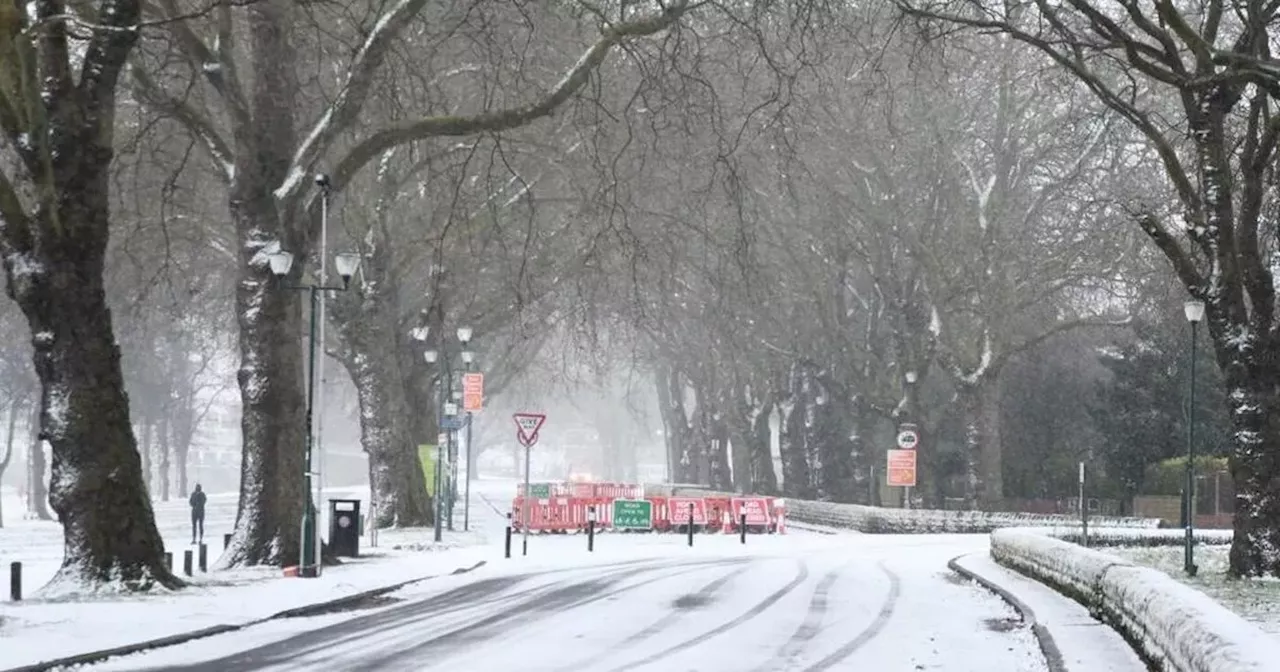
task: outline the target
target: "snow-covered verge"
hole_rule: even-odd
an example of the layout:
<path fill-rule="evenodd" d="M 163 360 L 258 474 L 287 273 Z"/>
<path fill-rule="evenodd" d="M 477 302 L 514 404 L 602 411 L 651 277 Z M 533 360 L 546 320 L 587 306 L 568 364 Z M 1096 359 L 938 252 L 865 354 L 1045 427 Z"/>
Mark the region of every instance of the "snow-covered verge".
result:
<path fill-rule="evenodd" d="M 922 534 L 959 533 L 980 534 L 1007 527 L 1042 527 L 1065 528 L 1078 527 L 1080 521 L 1074 516 L 993 512 L 887 508 L 786 498 L 785 503 L 788 520 L 876 534 Z M 1108 527 L 1153 529 L 1159 526 L 1158 518 L 1098 517 L 1090 519 L 1090 524 Z M 732 496 L 731 493 L 716 493 L 705 489 L 672 487 L 673 494 L 688 496 L 707 495 Z"/>
<path fill-rule="evenodd" d="M 192 585 L 180 592 L 151 595 L 119 595 L 50 600 L 36 591 L 61 561 L 61 528 L 53 522 L 23 521 L 0 531 L 0 555 L 6 575 L 9 559 L 24 561 L 28 600 L 7 603 L 7 591 L 0 595 L 0 670 L 101 651 L 220 626 L 238 626 L 263 620 L 284 612 L 450 572 L 501 557 L 502 520 L 479 501 L 487 488 L 509 493 L 512 484 L 479 482 L 474 489 L 470 532 L 445 531 L 442 543 L 436 545 L 430 528 L 406 528 L 380 531 L 376 549 L 368 536 L 361 537 L 361 558 L 348 559 L 313 579 L 284 578 L 279 568 L 252 568 L 200 573 L 185 579 Z M 156 502 L 157 521 L 168 547 L 180 555 L 190 534 L 186 502 Z M 232 528 L 235 509 L 235 494 L 210 494 L 207 531 L 212 543 L 209 561 L 213 565 L 221 549 L 221 532 Z M 329 491 L 333 496 L 366 497 L 368 492 L 353 489 Z M 460 531 L 462 514 L 459 506 L 456 517 Z"/>
<path fill-rule="evenodd" d="M 1152 547 L 1148 546 L 1110 547 L 1105 551 L 1137 564 L 1166 572 L 1175 579 L 1205 593 L 1274 637 L 1280 639 L 1280 580 L 1269 577 L 1262 577 L 1249 580 L 1237 580 L 1227 577 L 1230 545 L 1217 545 L 1197 544 L 1194 557 L 1199 570 L 1193 578 L 1183 572 L 1183 549 L 1177 546 Z"/>
<path fill-rule="evenodd" d="M 1116 628 L 1149 660 L 1164 672 L 1262 672 L 1275 669 L 1280 659 L 1280 642 L 1207 596 L 1157 570 L 1141 567 L 1113 554 L 1088 549 L 1053 537 L 1039 530 L 1003 529 L 991 533 L 991 554 L 999 562 L 1050 585 L 1084 605 L 1101 620 Z"/>

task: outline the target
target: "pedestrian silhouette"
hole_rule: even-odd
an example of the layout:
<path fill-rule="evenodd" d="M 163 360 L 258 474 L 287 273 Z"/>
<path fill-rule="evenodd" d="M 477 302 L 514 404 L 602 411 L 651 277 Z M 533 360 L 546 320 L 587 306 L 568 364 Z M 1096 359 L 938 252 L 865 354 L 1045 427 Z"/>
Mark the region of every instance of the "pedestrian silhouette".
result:
<path fill-rule="evenodd" d="M 202 542 L 204 531 L 204 526 L 205 506 L 207 498 L 200 484 L 196 484 L 194 490 L 189 499 L 191 509 L 192 531 L 192 544 L 196 544 L 198 540 Z"/>

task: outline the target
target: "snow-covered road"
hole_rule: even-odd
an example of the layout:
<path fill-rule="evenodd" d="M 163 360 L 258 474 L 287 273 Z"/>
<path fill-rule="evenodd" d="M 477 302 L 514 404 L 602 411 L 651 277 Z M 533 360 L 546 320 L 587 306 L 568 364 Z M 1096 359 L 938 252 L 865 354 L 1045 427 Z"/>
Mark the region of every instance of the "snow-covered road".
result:
<path fill-rule="evenodd" d="M 1036 642 L 1011 609 L 985 591 L 961 581 L 945 567 L 949 558 L 986 547 L 985 536 L 881 537 L 798 533 L 785 536 L 753 537 L 742 547 L 733 536 L 701 536 L 692 550 L 677 536 L 601 535 L 601 553 L 586 554 L 582 537 L 537 538 L 529 558 L 497 559 L 474 573 L 435 580 L 404 590 L 361 611 L 268 623 L 248 630 L 105 663 L 94 670 L 171 671 L 325 670 L 329 671 L 426 670 L 553 672 L 747 672 L 847 670 L 980 672 L 1046 670 Z"/>

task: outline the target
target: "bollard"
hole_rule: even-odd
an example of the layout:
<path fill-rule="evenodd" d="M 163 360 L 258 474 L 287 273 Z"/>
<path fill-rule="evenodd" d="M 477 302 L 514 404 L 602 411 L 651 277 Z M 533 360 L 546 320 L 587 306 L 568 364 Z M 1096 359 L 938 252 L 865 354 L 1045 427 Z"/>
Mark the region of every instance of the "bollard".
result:
<path fill-rule="evenodd" d="M 509 524 L 505 529 L 504 555 L 508 560 L 511 556 L 512 528 Z"/>
<path fill-rule="evenodd" d="M 170 572 L 173 572 L 174 568 L 173 559 L 173 552 L 164 552 L 164 559 L 165 565 Z"/>
<path fill-rule="evenodd" d="M 22 587 L 21 582 L 22 562 L 15 561 L 10 563 L 10 600 L 15 601 L 22 601 Z"/>
<path fill-rule="evenodd" d="M 688 531 L 688 544 L 691 548 L 694 543 L 694 503 L 690 501 L 689 506 Z"/>
<path fill-rule="evenodd" d="M 747 520 L 747 516 L 745 512 L 740 515 L 740 539 L 742 544 L 746 543 L 747 526 L 746 522 Z"/>
<path fill-rule="evenodd" d="M 208 558 L 207 545 L 204 543 L 200 543 L 198 549 L 198 564 L 199 568 L 202 573 L 207 573 L 208 569 Z"/>
<path fill-rule="evenodd" d="M 193 573 L 192 569 L 193 567 L 193 552 L 190 550 L 185 550 L 183 561 L 184 562 L 183 569 L 185 575 L 190 577 Z"/>
<path fill-rule="evenodd" d="M 228 548 L 231 541 L 232 536 L 231 532 L 223 535 L 224 547 L 224 552 Z"/>
<path fill-rule="evenodd" d="M 596 510 L 594 506 L 590 506 L 588 509 L 588 552 L 594 552 L 594 536 L 595 530 Z"/>

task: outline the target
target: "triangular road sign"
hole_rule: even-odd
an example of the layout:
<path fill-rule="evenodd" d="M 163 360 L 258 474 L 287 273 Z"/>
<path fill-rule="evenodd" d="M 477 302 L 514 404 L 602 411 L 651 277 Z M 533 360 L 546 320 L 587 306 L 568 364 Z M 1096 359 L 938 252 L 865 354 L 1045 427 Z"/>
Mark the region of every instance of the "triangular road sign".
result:
<path fill-rule="evenodd" d="M 514 413 L 513 418 L 518 427 L 518 438 L 526 441 L 536 436 L 540 428 L 546 419 L 546 414 L 528 413 Z"/>

